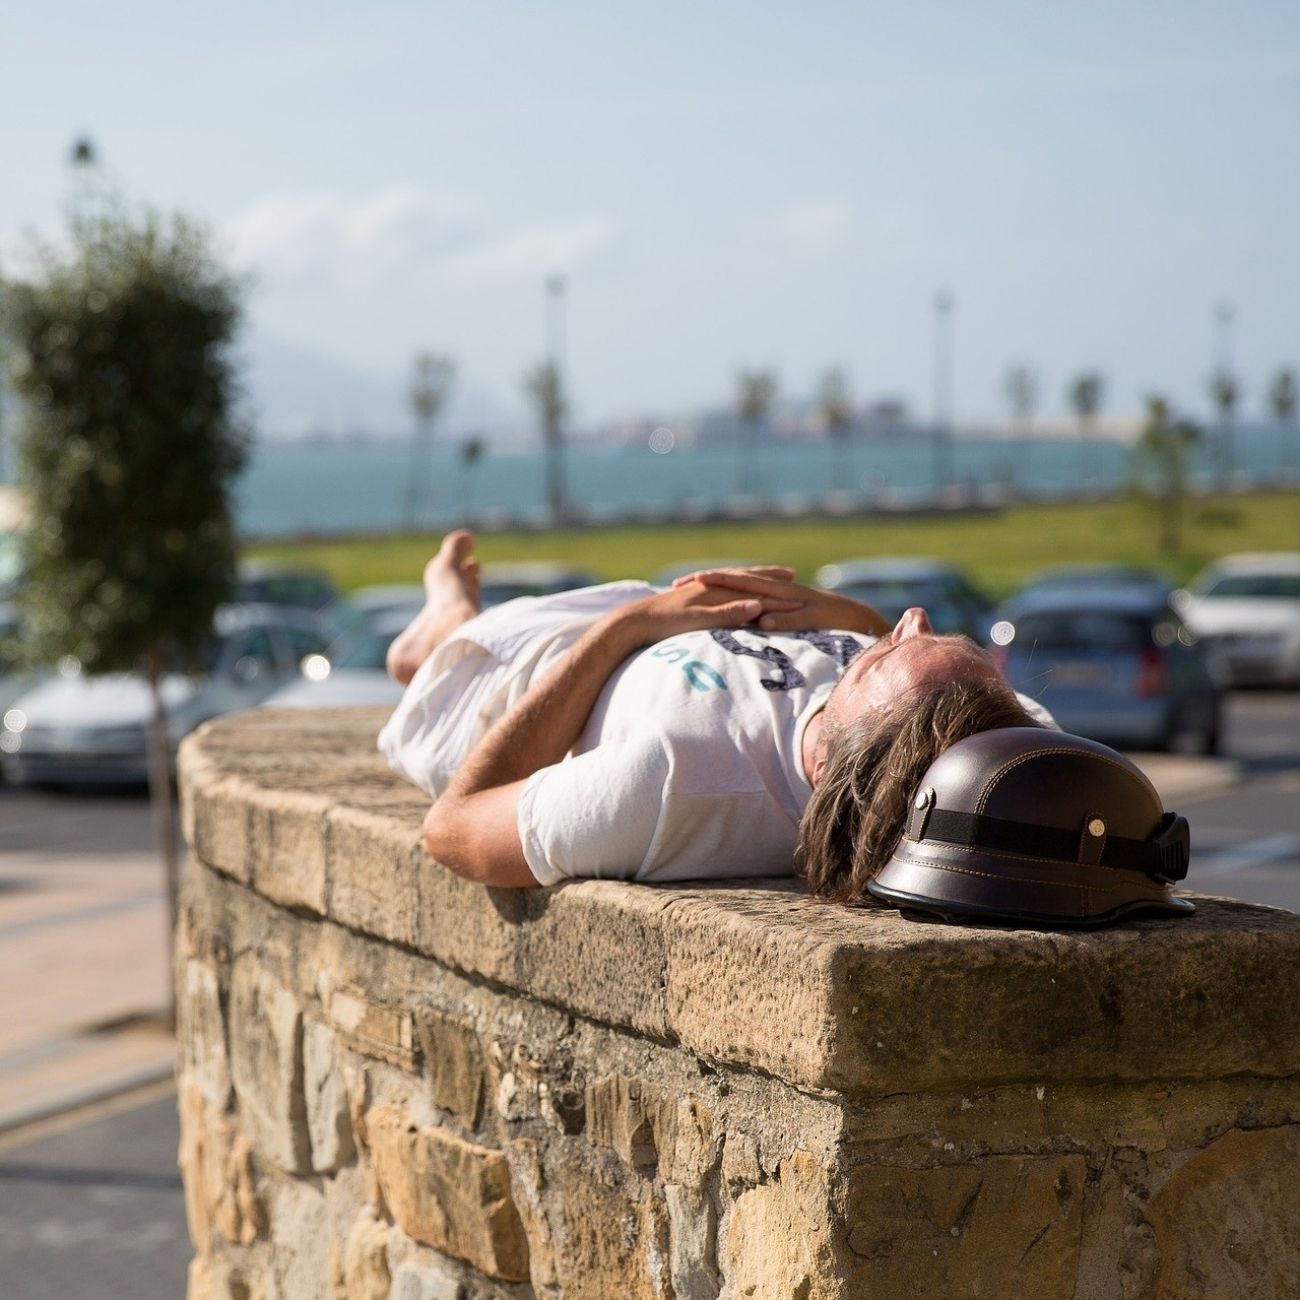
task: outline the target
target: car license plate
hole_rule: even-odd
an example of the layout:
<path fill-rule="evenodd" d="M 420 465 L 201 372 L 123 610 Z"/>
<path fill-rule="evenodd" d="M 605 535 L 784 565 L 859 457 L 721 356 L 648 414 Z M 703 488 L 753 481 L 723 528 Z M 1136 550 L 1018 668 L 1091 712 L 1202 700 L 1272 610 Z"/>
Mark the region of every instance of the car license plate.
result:
<path fill-rule="evenodd" d="M 1101 686 L 1106 683 L 1108 675 L 1105 665 L 1085 662 L 1067 662 L 1054 665 L 1050 670 L 1048 685 L 1070 687 L 1092 687 Z"/>

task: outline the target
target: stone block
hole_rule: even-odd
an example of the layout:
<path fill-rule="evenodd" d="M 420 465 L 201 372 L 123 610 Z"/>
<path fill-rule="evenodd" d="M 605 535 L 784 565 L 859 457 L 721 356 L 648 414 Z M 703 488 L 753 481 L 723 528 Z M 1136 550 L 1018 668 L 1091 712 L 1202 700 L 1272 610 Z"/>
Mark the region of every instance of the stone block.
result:
<path fill-rule="evenodd" d="M 548 1263 L 553 1281 L 546 1294 L 573 1300 L 672 1300 L 669 1229 L 664 1198 L 652 1185 L 621 1164 L 610 1152 L 596 1152 L 571 1142 L 561 1142 L 542 1152 L 542 1174 L 545 1190 L 543 1220 L 530 1225 L 530 1237 L 545 1235 L 548 1239 Z"/>
<path fill-rule="evenodd" d="M 413 1015 L 409 1010 L 377 1001 L 370 995 L 351 986 L 331 989 L 326 996 L 329 1019 L 343 1041 L 359 1053 L 387 1061 L 408 1072 L 415 1069 L 418 1052 Z"/>
<path fill-rule="evenodd" d="M 420 841 L 420 820 L 408 821 L 346 805 L 332 809 L 328 814 L 329 854 L 329 915 L 340 923 L 391 942 L 413 947 L 417 936 L 418 918 L 415 862 L 418 855 L 427 856 Z"/>
<path fill-rule="evenodd" d="M 847 1211 L 847 1245 L 854 1259 L 849 1276 L 849 1294 L 907 1295 L 915 1300 L 949 1300 L 963 1296 L 1002 1296 L 1013 1292 L 1040 1300 L 1074 1300 L 1079 1260 L 1086 1164 L 1083 1156 L 999 1156 L 963 1164 L 924 1169 L 866 1165 L 850 1175 Z"/>
<path fill-rule="evenodd" d="M 716 1214 L 711 1196 L 695 1187 L 669 1183 L 663 1190 L 669 1225 L 669 1257 L 674 1300 L 716 1300 L 720 1287 L 717 1257 L 717 1229 Z"/>
<path fill-rule="evenodd" d="M 829 1196 L 824 1165 L 811 1153 L 797 1150 L 780 1166 L 778 1179 L 743 1192 L 733 1203 L 727 1221 L 723 1255 L 723 1300 L 791 1300 L 840 1300 L 842 1294 L 836 1273 L 829 1222 Z M 897 1295 L 920 1300 L 919 1294 L 906 1286 L 893 1291 L 849 1290 L 849 1296 Z"/>
<path fill-rule="evenodd" d="M 350 1113 L 348 1089 L 338 1061 L 334 1034 L 329 1027 L 316 1021 L 306 1020 L 303 1029 L 304 1098 L 313 1169 L 320 1173 L 331 1172 L 350 1161 L 355 1153 Z"/>
<path fill-rule="evenodd" d="M 477 1125 L 484 1091 L 485 1063 L 479 1038 L 472 1027 L 460 1019 L 437 1010 L 422 1010 L 416 1016 L 416 1031 L 433 1102 L 439 1107 L 454 1114 L 470 1129 Z"/>
<path fill-rule="evenodd" d="M 210 777 L 203 781 L 196 780 L 191 787 L 192 823 L 190 845 L 199 860 L 243 883 L 250 882 L 252 861 L 249 849 L 250 791 L 238 778 Z"/>
<path fill-rule="evenodd" d="M 367 1207 L 357 1216 L 347 1235 L 343 1258 L 343 1290 L 336 1300 L 388 1300 L 391 1281 L 387 1257 L 389 1227 Z"/>
<path fill-rule="evenodd" d="M 327 854 L 326 817 L 331 805 L 326 798 L 297 791 L 267 791 L 251 805 L 248 831 L 253 883 L 259 893 L 285 906 L 302 908 L 323 915 L 327 908 Z"/>
<path fill-rule="evenodd" d="M 215 968 L 207 963 L 191 959 L 184 962 L 181 968 L 177 1001 L 179 1052 L 182 1069 L 200 1088 L 206 1099 L 220 1110 L 225 1110 L 230 1100 L 231 1082 L 225 1025 L 221 1007 L 219 979 Z"/>
<path fill-rule="evenodd" d="M 387 1300 L 464 1300 L 465 1290 L 460 1280 L 435 1261 L 424 1257 L 404 1261 L 395 1271 Z"/>
<path fill-rule="evenodd" d="M 616 1151 L 632 1168 L 649 1175 L 657 1173 L 666 1181 L 698 1185 L 718 1161 L 718 1144 L 711 1110 L 696 1099 L 675 1094 L 649 1081 L 614 1075 L 587 1086 L 585 1097 L 586 1125 L 591 1140 Z"/>
<path fill-rule="evenodd" d="M 1154 1300 L 1184 1300 L 1188 1297 L 1230 1297 L 1234 1300 L 1262 1300 L 1300 1295 L 1300 1124 L 1253 1131 L 1231 1130 L 1185 1161 L 1162 1185 L 1147 1205 L 1146 1216 L 1154 1228 L 1159 1261 Z"/>
<path fill-rule="evenodd" d="M 521 1282 L 529 1277 L 528 1243 L 512 1192 L 507 1163 L 502 1153 L 467 1142 L 439 1128 L 416 1125 L 402 1106 L 392 1104 L 374 1108 L 366 1116 L 366 1129 L 374 1165 L 384 1200 L 397 1224 L 413 1239 L 469 1264 L 492 1277 Z"/>
<path fill-rule="evenodd" d="M 183 1175 L 187 1221 L 191 1240 L 202 1255 L 219 1249 L 219 1237 L 234 1245 L 250 1245 L 265 1231 L 267 1219 L 252 1165 L 250 1144 L 231 1119 L 208 1101 L 199 1083 L 183 1074 L 177 1083 L 181 1133 L 178 1161 Z"/>
<path fill-rule="evenodd" d="M 276 1179 L 270 1197 L 271 1260 L 276 1300 L 328 1300 L 333 1290 L 330 1274 L 329 1219 L 323 1193 L 311 1182 L 304 1180 Z"/>
<path fill-rule="evenodd" d="M 230 1044 L 232 1077 L 242 1120 L 260 1158 L 290 1173 L 311 1172 L 310 1143 L 307 1129 L 303 1087 L 302 1016 L 293 994 L 260 965 L 254 952 L 235 961 L 231 981 L 230 1008 Z"/>
<path fill-rule="evenodd" d="M 186 1300 L 260 1300 L 262 1293 L 260 1287 L 256 1290 L 249 1285 L 242 1268 L 228 1260 L 198 1256 L 189 1264 Z"/>

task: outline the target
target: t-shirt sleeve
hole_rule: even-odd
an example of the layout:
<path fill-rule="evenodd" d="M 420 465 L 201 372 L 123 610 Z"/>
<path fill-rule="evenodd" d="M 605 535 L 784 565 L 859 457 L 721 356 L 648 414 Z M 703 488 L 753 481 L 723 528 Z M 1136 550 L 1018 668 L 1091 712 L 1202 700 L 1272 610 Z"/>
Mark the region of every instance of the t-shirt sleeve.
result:
<path fill-rule="evenodd" d="M 1017 699 L 1029 714 L 1041 725 L 1049 729 L 1061 730 L 1060 725 L 1046 707 L 1032 698 L 1017 692 Z"/>
<path fill-rule="evenodd" d="M 661 743 L 656 739 L 639 742 L 610 742 L 555 765 L 543 768 L 528 779 L 519 798 L 517 824 L 525 859 L 540 884 L 549 886 L 567 878 L 632 878 L 637 874 L 653 841 L 663 806 L 663 791 L 669 775 L 669 760 Z"/>

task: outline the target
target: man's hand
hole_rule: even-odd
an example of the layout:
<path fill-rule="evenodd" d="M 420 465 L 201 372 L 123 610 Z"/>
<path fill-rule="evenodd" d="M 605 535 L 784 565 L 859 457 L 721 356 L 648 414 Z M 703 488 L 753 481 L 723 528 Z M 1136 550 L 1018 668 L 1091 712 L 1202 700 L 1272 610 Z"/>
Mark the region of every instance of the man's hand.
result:
<path fill-rule="evenodd" d="M 685 632 L 706 629 L 744 626 L 768 614 L 791 612 L 802 607 L 801 598 L 763 593 L 753 594 L 688 578 L 677 580 L 671 588 L 623 607 L 607 617 L 611 623 L 617 624 L 626 640 L 627 653 Z"/>
<path fill-rule="evenodd" d="M 891 624 L 873 606 L 846 596 L 797 583 L 792 580 L 792 571 L 783 571 L 790 576 L 772 576 L 766 572 L 750 569 L 719 569 L 696 572 L 684 580 L 729 596 L 733 600 L 747 596 L 756 597 L 763 602 L 764 611 L 756 620 L 756 627 L 769 631 L 794 631 L 810 629 L 840 629 L 881 636 L 891 630 Z"/>

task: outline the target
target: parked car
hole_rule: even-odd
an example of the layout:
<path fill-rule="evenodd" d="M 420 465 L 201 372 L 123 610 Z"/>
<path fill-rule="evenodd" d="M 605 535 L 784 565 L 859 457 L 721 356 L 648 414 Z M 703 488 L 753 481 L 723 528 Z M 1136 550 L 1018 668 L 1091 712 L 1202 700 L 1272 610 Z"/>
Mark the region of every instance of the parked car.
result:
<path fill-rule="evenodd" d="M 892 623 L 911 605 L 925 608 L 937 633 L 961 633 L 981 642 L 985 641 L 994 605 L 957 567 L 927 558 L 891 558 L 887 559 L 851 559 L 824 566 L 815 573 L 815 585 L 840 592 L 873 605 Z"/>
<path fill-rule="evenodd" d="M 523 561 L 484 564 L 481 573 L 482 604 L 487 608 L 520 596 L 533 596 L 550 594 L 595 584 L 600 580 L 588 571 L 552 561 Z"/>
<path fill-rule="evenodd" d="M 0 720 L 15 701 L 30 690 L 51 672 L 48 668 L 31 666 L 24 661 L 21 644 L 22 627 L 18 612 L 12 604 L 0 602 Z"/>
<path fill-rule="evenodd" d="M 424 587 L 417 583 L 371 585 L 350 591 L 330 612 L 329 620 L 331 640 L 346 638 L 380 621 L 387 621 L 399 615 L 409 622 L 425 603 L 426 595 Z"/>
<path fill-rule="evenodd" d="M 677 579 L 696 572 L 714 569 L 743 568 L 752 566 L 757 562 L 750 560 L 711 557 L 702 559 L 676 562 L 663 567 L 652 574 L 648 580 L 653 585 L 659 587 L 670 587 Z"/>
<path fill-rule="evenodd" d="M 355 705 L 395 705 L 405 689 L 387 674 L 386 655 L 391 642 L 405 627 L 410 618 L 400 610 L 376 618 L 369 624 L 345 634 L 323 653 L 310 655 L 302 663 L 300 677 L 282 686 L 263 701 L 263 707 L 322 708 Z"/>
<path fill-rule="evenodd" d="M 236 603 L 272 605 L 291 609 L 326 612 L 340 600 L 340 592 L 331 579 L 318 569 L 271 561 L 252 560 L 240 564 L 235 599 Z"/>
<path fill-rule="evenodd" d="M 0 733 L 0 765 L 7 780 L 16 783 L 137 783 L 147 780 L 147 731 L 152 711 L 151 695 L 144 679 L 129 674 L 87 678 L 74 661 L 63 661 L 56 674 L 15 700 L 5 712 Z M 179 666 L 163 678 L 162 692 L 167 712 L 168 736 L 173 753 L 181 738 L 200 723 L 218 715 L 253 706 L 298 672 L 302 658 L 325 647 L 316 624 L 270 606 L 233 606 L 219 610 L 211 640 L 203 647 L 198 666 Z"/>
<path fill-rule="evenodd" d="M 1221 736 L 1222 690 L 1213 653 L 1202 644 L 1165 599 L 1153 598 L 1148 587 L 1131 587 L 1107 586 L 1064 594 L 1047 589 L 1023 598 L 1011 617 L 999 620 L 992 629 L 993 654 L 1013 687 L 1048 707 L 1063 728 L 1122 748 L 1167 749 L 1186 738 L 1199 753 L 1217 753 Z"/>
<path fill-rule="evenodd" d="M 1186 590 L 1175 593 L 1174 603 L 1190 627 L 1219 649 L 1229 683 L 1300 686 L 1300 552 L 1263 554 L 1242 554 L 1225 557 L 1198 575 Z"/>

